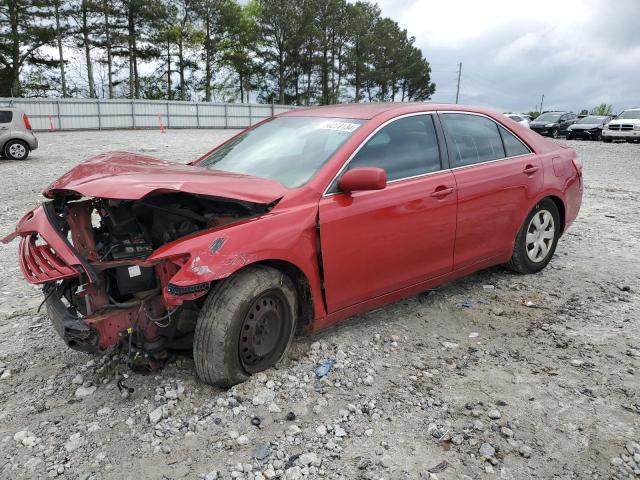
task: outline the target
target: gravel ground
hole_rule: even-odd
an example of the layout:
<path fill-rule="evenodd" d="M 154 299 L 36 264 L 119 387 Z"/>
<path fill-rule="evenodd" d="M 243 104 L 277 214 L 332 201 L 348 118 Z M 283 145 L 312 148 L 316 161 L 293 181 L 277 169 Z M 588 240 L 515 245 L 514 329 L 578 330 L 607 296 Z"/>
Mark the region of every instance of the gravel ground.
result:
<path fill-rule="evenodd" d="M 93 357 L 66 349 L 44 315 L 36 313 L 40 292 L 23 281 L 17 267 L 15 244 L 0 249 L 0 478 L 56 477 L 90 479 L 148 478 L 278 478 L 413 479 L 640 478 L 640 261 L 640 145 L 567 142 L 581 154 L 585 167 L 585 197 L 580 217 L 560 242 L 555 258 L 543 273 L 523 277 L 497 267 L 352 319 L 322 333 L 297 337 L 287 358 L 278 367 L 226 392 L 198 382 L 191 358 L 179 357 L 163 370 L 147 375 L 126 372 L 113 354 Z M 41 148 L 25 163 L 1 161 L 0 232 L 8 232 L 48 183 L 82 159 L 111 148 L 141 151 L 172 160 L 190 160 L 233 132 L 229 131 L 170 131 L 163 135 L 156 131 L 76 132 L 40 133 Z M 330 356 L 337 361 L 325 379 L 316 380 L 313 369 Z M 124 373 L 135 392 L 124 399 L 115 381 Z"/>

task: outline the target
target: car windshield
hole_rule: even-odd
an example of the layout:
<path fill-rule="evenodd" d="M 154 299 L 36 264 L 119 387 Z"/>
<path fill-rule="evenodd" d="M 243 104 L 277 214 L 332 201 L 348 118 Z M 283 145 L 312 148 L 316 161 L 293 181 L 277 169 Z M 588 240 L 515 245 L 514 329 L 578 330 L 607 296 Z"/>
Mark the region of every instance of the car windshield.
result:
<path fill-rule="evenodd" d="M 607 117 L 601 116 L 589 116 L 581 119 L 576 123 L 585 124 L 599 124 L 603 122 L 606 118 Z"/>
<path fill-rule="evenodd" d="M 621 119 L 640 119 L 640 110 L 626 110 L 628 111 L 624 111 L 616 118 Z"/>
<path fill-rule="evenodd" d="M 562 114 L 560 113 L 546 113 L 537 117 L 536 121 L 547 122 L 554 122 L 559 119 Z"/>
<path fill-rule="evenodd" d="M 362 125 L 363 121 L 351 119 L 285 116 L 276 118 L 240 135 L 217 150 L 197 164 L 199 167 L 272 179 L 289 188 L 299 187 L 307 182 L 328 160 L 339 147 Z"/>

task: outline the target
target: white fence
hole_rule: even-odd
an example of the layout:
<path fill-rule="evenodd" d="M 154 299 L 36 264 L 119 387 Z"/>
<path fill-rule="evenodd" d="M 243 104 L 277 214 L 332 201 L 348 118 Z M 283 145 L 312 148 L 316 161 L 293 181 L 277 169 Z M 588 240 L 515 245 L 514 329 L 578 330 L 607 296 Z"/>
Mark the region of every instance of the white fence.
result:
<path fill-rule="evenodd" d="M 34 130 L 120 129 L 139 129 L 160 128 L 161 123 L 166 128 L 244 128 L 250 126 L 263 119 L 285 111 L 292 110 L 293 106 L 262 104 L 218 103 L 142 100 L 112 100 L 53 98 L 0 98 L 0 106 L 12 106 L 24 110 L 28 116 Z"/>

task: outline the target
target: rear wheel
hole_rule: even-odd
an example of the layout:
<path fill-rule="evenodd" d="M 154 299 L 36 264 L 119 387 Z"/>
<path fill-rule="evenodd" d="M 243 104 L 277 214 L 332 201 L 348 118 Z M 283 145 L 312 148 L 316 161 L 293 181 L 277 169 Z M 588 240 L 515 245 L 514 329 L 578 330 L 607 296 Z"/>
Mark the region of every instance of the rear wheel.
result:
<path fill-rule="evenodd" d="M 4 154 L 8 159 L 15 160 L 24 160 L 28 157 L 29 153 L 29 149 L 28 145 L 24 142 L 20 140 L 9 140 L 5 145 L 4 150 Z"/>
<path fill-rule="evenodd" d="M 209 295 L 199 315 L 194 337 L 194 358 L 197 374 L 204 381 L 210 384 L 227 388 L 244 381 L 252 374 L 268 369 L 280 360 L 286 351 L 293 337 L 297 307 L 295 288 L 291 280 L 280 271 L 266 266 L 253 266 L 241 271 L 216 285 Z"/>
<path fill-rule="evenodd" d="M 558 209 L 554 202 L 548 198 L 540 201 L 528 215 L 516 237 L 512 258 L 506 266 L 511 269 L 520 273 L 534 273 L 543 269 L 550 261 L 554 253 L 560 233 L 560 221 Z"/>

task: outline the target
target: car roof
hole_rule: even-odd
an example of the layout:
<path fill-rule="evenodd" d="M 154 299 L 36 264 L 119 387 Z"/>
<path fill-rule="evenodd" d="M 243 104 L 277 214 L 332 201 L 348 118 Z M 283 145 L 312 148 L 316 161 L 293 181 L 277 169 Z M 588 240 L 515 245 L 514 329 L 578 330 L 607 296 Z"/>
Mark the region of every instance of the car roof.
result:
<path fill-rule="evenodd" d="M 496 115 L 494 111 L 480 107 L 457 104 L 435 103 L 404 102 L 369 102 L 365 103 L 354 103 L 322 106 L 306 108 L 297 108 L 280 114 L 277 116 L 311 117 L 346 118 L 368 120 L 385 113 L 393 113 L 398 116 L 407 113 L 438 111 L 463 111 Z"/>

